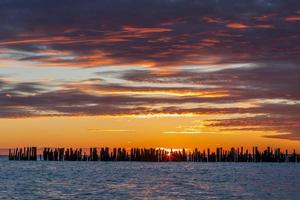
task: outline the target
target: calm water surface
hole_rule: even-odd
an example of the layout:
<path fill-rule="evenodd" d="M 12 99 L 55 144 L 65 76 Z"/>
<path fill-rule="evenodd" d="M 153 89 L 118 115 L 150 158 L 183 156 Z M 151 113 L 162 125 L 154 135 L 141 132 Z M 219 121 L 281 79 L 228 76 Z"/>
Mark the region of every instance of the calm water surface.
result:
<path fill-rule="evenodd" d="M 296 164 L 292 163 L 283 164 L 223 163 L 156 163 L 134 162 L 72 162 L 20 161 L 8 161 L 7 158 L 0 157 L 0 199 L 283 199 L 300 199 L 300 163 Z"/>

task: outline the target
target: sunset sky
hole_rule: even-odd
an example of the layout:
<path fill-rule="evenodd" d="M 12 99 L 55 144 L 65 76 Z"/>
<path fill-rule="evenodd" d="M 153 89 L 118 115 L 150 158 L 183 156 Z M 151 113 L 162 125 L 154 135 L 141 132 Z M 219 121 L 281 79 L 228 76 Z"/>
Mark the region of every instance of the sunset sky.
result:
<path fill-rule="evenodd" d="M 0 0 L 0 148 L 5 148 L 31 145 L 40 147 L 47 146 L 65 146 L 82 147 L 99 146 L 192 148 L 254 146 L 264 147 L 269 146 L 300 150 L 300 0 L 252 0 L 246 1 L 228 0 L 72 0 Z"/>

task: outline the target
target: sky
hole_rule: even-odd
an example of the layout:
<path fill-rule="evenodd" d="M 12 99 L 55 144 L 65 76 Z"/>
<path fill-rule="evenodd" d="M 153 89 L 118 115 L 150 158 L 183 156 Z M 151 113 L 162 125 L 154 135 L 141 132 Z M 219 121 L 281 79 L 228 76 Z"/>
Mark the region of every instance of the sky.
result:
<path fill-rule="evenodd" d="M 80 147 L 101 146 L 190 148 L 203 147 L 257 146 L 262 147 L 270 146 L 300 150 L 300 2 L 296 0 L 254 0 L 248 1 L 220 0 L 90 0 L 0 0 L 0 148 L 23 146 L 67 146 Z"/>

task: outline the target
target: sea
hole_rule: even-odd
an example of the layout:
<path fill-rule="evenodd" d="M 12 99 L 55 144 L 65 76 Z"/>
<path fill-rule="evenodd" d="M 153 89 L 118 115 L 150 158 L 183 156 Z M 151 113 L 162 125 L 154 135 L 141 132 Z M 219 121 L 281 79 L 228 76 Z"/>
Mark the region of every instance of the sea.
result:
<path fill-rule="evenodd" d="M 291 199 L 300 200 L 300 163 L 207 163 L 173 162 L 156 163 L 148 162 L 82 162 L 66 161 L 62 162 L 52 161 L 8 161 L 8 157 L 0 156 L 0 199 L 24 199 L 28 200 L 33 199 L 81 199 L 85 200 L 92 199 L 189 199 L 223 199 L 227 200 L 234 199 L 281 199 L 279 200 Z"/>

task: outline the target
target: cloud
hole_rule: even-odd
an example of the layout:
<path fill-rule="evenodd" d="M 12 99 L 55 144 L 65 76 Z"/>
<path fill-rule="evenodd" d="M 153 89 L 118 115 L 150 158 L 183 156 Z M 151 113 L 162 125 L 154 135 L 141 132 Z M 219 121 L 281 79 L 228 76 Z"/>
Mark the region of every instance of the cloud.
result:
<path fill-rule="evenodd" d="M 273 138 L 279 138 L 278 133 L 286 133 L 287 139 L 297 139 L 300 119 L 299 94 L 299 68 L 295 65 L 271 64 L 261 64 L 260 66 L 238 67 L 205 72 L 192 69 L 183 70 L 170 74 L 163 74 L 148 70 L 132 70 L 114 71 L 105 74 L 97 73 L 98 78 L 75 82 L 65 82 L 54 88 L 46 83 L 31 82 L 10 82 L 1 80 L 0 101 L 0 117 L 5 118 L 49 116 L 93 116 L 97 115 L 120 116 L 134 115 L 136 116 L 165 114 L 170 115 L 219 115 L 224 117 L 218 120 L 206 120 L 206 125 L 224 130 L 247 131 L 272 131 L 277 133 Z M 107 75 L 111 75 L 121 80 L 122 84 L 111 83 L 106 81 Z M 239 118 L 232 118 L 231 115 L 239 115 Z"/>
<path fill-rule="evenodd" d="M 177 83 L 201 86 L 214 86 L 215 88 L 210 90 L 223 90 L 229 93 L 230 95 L 222 99 L 227 100 L 235 101 L 249 99 L 281 99 L 300 100 L 300 94 L 299 90 L 300 80 L 300 69 L 298 65 L 286 63 L 275 63 L 271 62 L 267 63 L 256 64 L 249 67 L 239 67 L 219 70 L 211 72 L 197 72 L 197 70 L 183 70 L 176 73 L 168 74 L 161 74 L 146 70 L 144 71 L 139 70 L 126 72 L 122 75 L 122 78 L 133 81 L 144 82 L 155 84 L 162 83 Z"/>
<path fill-rule="evenodd" d="M 269 0 L 244 2 L 233 0 L 214 1 L 174 0 L 161 1 L 157 0 L 136 0 L 96 1 L 64 0 L 60 1 L 46 0 L 42 1 L 34 0 L 21 1 L 15 0 L 2 0 L 0 4 L 0 61 L 2 67 L 8 68 L 14 63 L 40 67 L 92 68 L 99 71 L 89 77 L 61 80 L 54 83 L 14 80 L 0 75 L 0 118 L 51 116 L 84 116 L 107 115 L 112 116 L 169 114 L 174 115 L 219 115 L 223 119 L 207 120 L 208 126 L 221 129 L 246 131 L 273 131 L 275 135 L 269 135 L 265 137 L 299 140 L 299 133 L 300 69 L 300 31 L 299 15 L 300 5 L 297 0 Z M 102 70 L 113 66 L 119 68 L 106 73 Z"/>
<path fill-rule="evenodd" d="M 76 0 L 72 2 L 65 0 L 59 2 L 47 0 L 42 3 L 35 0 L 28 0 L 25 5 L 22 1 L 11 0 L 0 2 L 0 21 L 1 25 L 0 48 L 15 51 L 19 55 L 8 53 L 7 58 L 12 59 L 34 61 L 36 65 L 43 66 L 94 67 L 112 65 L 122 65 L 149 66 L 153 67 L 207 64 L 253 62 L 272 61 L 289 61 L 299 63 L 299 23 L 290 23 L 298 21 L 299 4 L 297 0 L 285 1 L 254 1 L 242 2 L 229 0 L 219 1 L 192 1 L 188 0 L 178 1 L 145 1 L 141 2 L 136 0 L 114 1 L 93 1 L 84 2 Z"/>
<path fill-rule="evenodd" d="M 295 133 L 281 134 L 273 135 L 271 135 L 263 136 L 267 138 L 283 139 L 296 140 L 300 140 L 300 136 L 299 132 Z"/>
<path fill-rule="evenodd" d="M 300 16 L 299 15 L 297 16 L 291 16 L 285 17 L 285 20 L 289 22 L 295 22 L 300 21 Z"/>
<path fill-rule="evenodd" d="M 248 26 L 242 23 L 235 22 L 227 24 L 227 27 L 234 29 L 244 29 L 248 28 Z"/>

